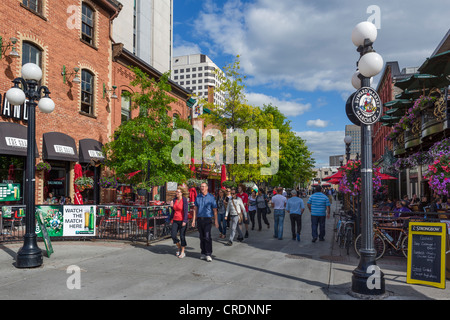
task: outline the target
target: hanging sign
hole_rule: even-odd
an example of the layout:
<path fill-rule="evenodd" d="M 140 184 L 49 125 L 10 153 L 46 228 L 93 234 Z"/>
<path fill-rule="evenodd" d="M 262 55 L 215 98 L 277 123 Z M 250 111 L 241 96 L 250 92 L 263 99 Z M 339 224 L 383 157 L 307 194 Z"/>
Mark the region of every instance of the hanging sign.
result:
<path fill-rule="evenodd" d="M 377 122 L 380 118 L 382 114 L 382 105 L 381 100 L 377 92 L 373 89 L 369 87 L 363 87 L 357 91 L 353 97 L 352 106 L 352 112 L 361 123 L 367 125 L 371 125 Z"/>
<path fill-rule="evenodd" d="M 407 283 L 428 285 L 443 289 L 445 289 L 445 265 L 446 241 L 447 231 L 445 223 L 410 222 L 409 225 L 408 251 L 407 274 Z"/>

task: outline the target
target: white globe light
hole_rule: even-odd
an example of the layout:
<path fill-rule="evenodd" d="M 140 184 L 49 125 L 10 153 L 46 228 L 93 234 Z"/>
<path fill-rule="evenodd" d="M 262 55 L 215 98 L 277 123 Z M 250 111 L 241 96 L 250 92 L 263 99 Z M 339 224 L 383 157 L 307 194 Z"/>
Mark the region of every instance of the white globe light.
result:
<path fill-rule="evenodd" d="M 24 91 L 19 88 L 12 88 L 8 90 L 6 94 L 6 98 L 11 105 L 21 105 L 25 102 L 26 98 Z"/>
<path fill-rule="evenodd" d="M 367 21 L 359 23 L 353 30 L 352 33 L 352 40 L 353 44 L 357 47 L 364 45 L 364 40 L 369 38 L 372 43 L 376 41 L 377 35 L 377 30 L 376 26 L 372 23 Z"/>
<path fill-rule="evenodd" d="M 374 52 L 370 52 L 361 57 L 361 58 L 358 64 L 359 69 L 360 73 L 366 77 L 373 77 L 380 73 L 382 69 L 384 64 L 383 59 L 378 53 Z"/>
<path fill-rule="evenodd" d="M 352 84 L 355 89 L 358 90 L 362 87 L 361 79 L 359 78 L 360 72 L 358 71 L 354 73 L 352 77 Z M 371 86 L 373 82 L 373 78 L 371 76 L 370 80 L 370 84 Z"/>
<path fill-rule="evenodd" d="M 45 98 L 41 98 L 38 104 L 38 106 L 41 112 L 46 113 L 52 113 L 55 108 L 55 104 L 52 99 L 43 97 Z"/>
<path fill-rule="evenodd" d="M 361 87 L 361 80 L 358 76 L 361 74 L 359 72 L 355 72 L 352 77 L 352 80 L 351 80 L 353 87 L 357 90 L 359 90 Z"/>
<path fill-rule="evenodd" d="M 344 139 L 345 144 L 351 144 L 353 139 L 352 138 L 351 136 L 346 136 Z"/>
<path fill-rule="evenodd" d="M 42 72 L 41 68 L 37 65 L 33 63 L 28 63 L 22 66 L 22 77 L 26 80 L 31 80 L 40 81 L 42 78 Z"/>

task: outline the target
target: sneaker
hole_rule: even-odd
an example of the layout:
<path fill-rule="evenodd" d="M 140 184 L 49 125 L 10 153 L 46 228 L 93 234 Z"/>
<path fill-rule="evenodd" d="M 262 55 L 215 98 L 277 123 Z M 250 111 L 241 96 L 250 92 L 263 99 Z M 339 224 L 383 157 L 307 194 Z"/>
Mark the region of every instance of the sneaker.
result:
<path fill-rule="evenodd" d="M 325 241 L 325 239 L 323 238 L 319 238 L 319 241 Z"/>
<path fill-rule="evenodd" d="M 178 258 L 182 259 L 183 258 L 186 256 L 185 253 L 182 253 L 178 255 Z"/>
<path fill-rule="evenodd" d="M 212 260 L 211 256 L 206 256 L 206 260 L 207 262 L 211 262 Z"/>
<path fill-rule="evenodd" d="M 300 242 L 300 234 L 297 234 L 296 238 L 298 239 L 296 240 Z"/>
<path fill-rule="evenodd" d="M 206 256 L 203 254 L 201 254 L 200 259 L 201 260 L 206 260 Z"/>
<path fill-rule="evenodd" d="M 224 245 L 228 246 L 232 246 L 233 243 L 230 241 L 229 241 Z"/>
<path fill-rule="evenodd" d="M 317 241 L 317 238 L 313 238 L 312 241 L 313 243 Z"/>

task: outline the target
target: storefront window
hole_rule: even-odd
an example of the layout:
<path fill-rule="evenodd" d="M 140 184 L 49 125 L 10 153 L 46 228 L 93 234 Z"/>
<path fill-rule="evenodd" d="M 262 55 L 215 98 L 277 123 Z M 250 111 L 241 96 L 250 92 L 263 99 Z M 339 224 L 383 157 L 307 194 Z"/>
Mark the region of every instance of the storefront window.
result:
<path fill-rule="evenodd" d="M 48 203 L 55 203 L 60 201 L 61 197 L 65 197 L 69 196 L 69 186 L 68 182 L 70 178 L 69 175 L 69 164 L 66 162 L 54 161 L 56 162 L 49 162 L 52 168 L 50 172 L 46 172 L 45 174 L 44 197 L 44 201 Z"/>
<path fill-rule="evenodd" d="M 0 155 L 0 206 L 9 204 L 13 205 L 17 205 L 24 204 L 24 199 L 23 195 L 25 190 L 24 186 L 25 160 L 26 158 L 22 157 L 5 155 L 3 156 Z"/>

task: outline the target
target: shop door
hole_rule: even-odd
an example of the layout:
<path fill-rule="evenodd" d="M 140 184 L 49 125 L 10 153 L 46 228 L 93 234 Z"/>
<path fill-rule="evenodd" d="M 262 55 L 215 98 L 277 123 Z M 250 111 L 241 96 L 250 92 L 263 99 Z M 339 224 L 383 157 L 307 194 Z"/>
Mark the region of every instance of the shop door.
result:
<path fill-rule="evenodd" d="M 69 195 L 69 186 L 68 181 L 70 181 L 69 171 L 69 163 L 61 161 L 56 161 L 54 162 L 49 162 L 52 168 L 50 172 L 45 174 L 45 184 L 44 199 L 48 199 L 50 194 L 59 200 L 63 196 L 65 197 Z"/>

